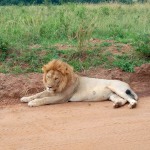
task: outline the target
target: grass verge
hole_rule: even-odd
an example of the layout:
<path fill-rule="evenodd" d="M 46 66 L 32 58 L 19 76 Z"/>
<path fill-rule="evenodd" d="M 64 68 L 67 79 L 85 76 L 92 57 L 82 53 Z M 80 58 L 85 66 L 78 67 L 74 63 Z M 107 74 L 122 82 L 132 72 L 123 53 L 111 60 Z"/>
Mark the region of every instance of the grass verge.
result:
<path fill-rule="evenodd" d="M 102 66 L 103 67 L 108 68 L 112 68 L 116 67 L 120 68 L 125 71 L 129 72 L 133 72 L 135 66 L 139 66 L 142 64 L 146 63 L 150 63 L 150 60 L 144 57 L 137 55 L 131 47 L 127 48 L 128 45 L 120 43 L 113 43 L 105 42 L 106 41 L 99 43 L 93 45 L 93 43 L 87 47 L 86 46 L 86 50 L 79 51 L 76 47 L 70 47 L 66 49 L 62 45 L 63 49 L 56 47 L 57 46 L 47 47 L 31 48 L 27 50 L 17 51 L 11 50 L 11 51 L 5 60 L 1 63 L 0 68 L 0 72 L 7 73 L 16 73 L 37 72 L 41 72 L 41 67 L 46 63 L 53 59 L 61 59 L 67 62 L 74 67 L 76 71 L 81 71 L 86 70 L 92 67 Z"/>
<path fill-rule="evenodd" d="M 144 63 L 149 63 L 150 57 L 150 25 L 149 27 L 150 19 L 150 3 L 145 4 L 135 4 L 131 5 L 115 4 L 101 4 L 97 5 L 87 4 L 66 4 L 59 6 L 55 6 L 51 5 L 47 6 L 0 6 L 0 72 L 7 73 L 14 73 L 37 72 L 41 72 L 41 66 L 50 60 L 56 58 L 62 59 L 74 66 L 77 71 L 80 71 L 91 67 L 100 66 L 111 68 L 114 67 L 118 67 L 126 71 L 132 72 L 135 65 L 136 67 Z M 122 44 L 126 44 L 132 46 L 132 51 L 123 52 L 122 48 Z M 70 45 L 70 47 L 62 50 L 59 49 L 55 44 Z M 92 39 L 99 39 L 98 43 L 93 40 L 92 45 L 89 41 Z M 113 50 L 115 45 L 116 48 L 115 53 Z M 99 42 L 101 38 L 103 42 Z M 109 41 L 114 41 L 113 43 Z"/>

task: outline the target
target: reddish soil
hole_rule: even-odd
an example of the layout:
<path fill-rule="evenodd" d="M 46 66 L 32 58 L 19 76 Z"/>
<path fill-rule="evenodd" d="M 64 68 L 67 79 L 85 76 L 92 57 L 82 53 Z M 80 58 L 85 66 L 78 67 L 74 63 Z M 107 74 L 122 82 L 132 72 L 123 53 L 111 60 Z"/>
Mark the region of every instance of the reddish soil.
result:
<path fill-rule="evenodd" d="M 72 48 L 76 48 L 70 45 L 58 44 L 54 45 L 56 46 L 58 50 L 68 50 Z"/>
<path fill-rule="evenodd" d="M 42 78 L 42 74 L 11 75 L 0 74 L 0 149 L 7 150 L 34 150 L 32 149 L 49 150 L 97 150 L 101 149 L 108 150 L 116 149 L 115 150 L 125 149 L 136 150 L 149 150 L 150 146 L 150 64 L 146 64 L 134 69 L 136 73 L 126 73 L 118 69 L 107 70 L 100 68 L 91 69 L 80 74 L 92 77 L 110 79 L 118 79 L 129 83 L 139 96 L 139 102 L 137 108 L 133 109 L 128 109 L 127 105 L 118 109 L 113 109 L 111 101 L 99 102 L 80 102 L 76 103 L 76 102 L 54 105 L 50 105 L 33 108 L 29 108 L 26 104 L 21 104 L 19 100 L 21 96 L 33 94 L 43 90 Z"/>

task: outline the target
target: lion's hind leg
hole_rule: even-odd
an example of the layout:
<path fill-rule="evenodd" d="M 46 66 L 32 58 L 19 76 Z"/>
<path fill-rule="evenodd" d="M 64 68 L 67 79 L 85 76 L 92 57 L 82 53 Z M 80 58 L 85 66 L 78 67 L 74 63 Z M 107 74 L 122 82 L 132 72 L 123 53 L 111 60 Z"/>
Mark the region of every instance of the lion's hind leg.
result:
<path fill-rule="evenodd" d="M 112 93 L 109 98 L 113 103 L 113 107 L 116 108 L 118 108 L 126 104 L 127 102 L 128 101 L 120 97 L 114 93 Z"/>
<path fill-rule="evenodd" d="M 128 84 L 124 83 L 120 82 L 120 85 L 118 84 L 114 84 L 108 87 L 111 91 L 115 93 L 122 98 L 128 101 L 129 103 L 129 108 L 135 108 L 137 104 L 138 97 L 129 86 Z M 122 83 L 122 86 L 121 84 Z"/>

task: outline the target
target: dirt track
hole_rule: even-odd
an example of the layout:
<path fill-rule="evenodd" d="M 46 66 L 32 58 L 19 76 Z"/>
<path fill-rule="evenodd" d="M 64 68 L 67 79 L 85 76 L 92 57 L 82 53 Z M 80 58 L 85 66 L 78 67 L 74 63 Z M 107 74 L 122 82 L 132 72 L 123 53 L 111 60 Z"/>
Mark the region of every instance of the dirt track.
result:
<path fill-rule="evenodd" d="M 29 94 L 42 90 L 41 85 L 41 75 L 30 75 L 29 80 L 25 77 L 19 76 L 18 77 L 1 74 L 0 91 L 0 149 L 5 150 L 77 150 L 127 150 L 150 150 L 150 74 L 150 70 L 148 67 L 144 69 L 140 68 L 135 74 L 124 73 L 118 70 L 110 71 L 99 69 L 84 73 L 90 76 L 104 78 L 117 78 L 130 83 L 130 84 L 140 97 L 137 108 L 133 109 L 130 109 L 126 106 L 116 109 L 112 109 L 112 102 L 108 101 L 103 102 L 91 103 L 84 102 L 60 104 L 56 105 L 50 105 L 33 108 L 29 108 L 26 104 L 21 104 L 18 99 L 24 94 L 23 91 Z M 27 82 L 31 85 L 28 86 Z"/>
<path fill-rule="evenodd" d="M 30 108 L 25 104 L 20 104 L 12 106 L 7 107 L 0 110 L 0 147 L 4 150 L 56 150 L 110 150 L 114 149 L 116 150 L 125 149 L 134 150 L 150 150 L 150 97 L 140 98 L 139 104 L 137 108 L 132 110 L 127 108 L 127 105 L 121 108 L 117 109 L 113 109 L 111 102 L 90 103 L 84 102 L 86 103 L 71 103 L 45 106 L 34 108 Z"/>

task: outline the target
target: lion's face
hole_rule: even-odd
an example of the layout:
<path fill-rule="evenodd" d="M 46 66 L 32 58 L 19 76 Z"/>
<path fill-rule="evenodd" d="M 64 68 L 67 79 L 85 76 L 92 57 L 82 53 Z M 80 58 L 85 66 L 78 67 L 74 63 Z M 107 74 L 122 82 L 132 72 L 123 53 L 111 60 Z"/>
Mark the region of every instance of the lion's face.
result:
<path fill-rule="evenodd" d="M 62 89 L 63 88 L 64 88 L 66 86 L 67 80 L 66 76 L 63 76 L 59 71 L 55 70 L 51 70 L 46 74 L 46 78 L 44 84 L 46 88 L 47 91 L 51 93 L 54 93 L 58 91 L 59 88 L 60 90 L 60 84 Z M 63 84 L 63 87 L 62 86 Z"/>
<path fill-rule="evenodd" d="M 73 79 L 73 68 L 67 64 L 59 60 L 54 60 L 48 63 L 49 64 L 44 65 L 42 69 L 44 72 L 43 78 L 43 82 L 45 86 L 47 91 L 51 93 L 54 93 L 63 91 L 63 88 L 64 90 L 66 86 L 67 88 L 68 83 L 72 81 Z"/>

